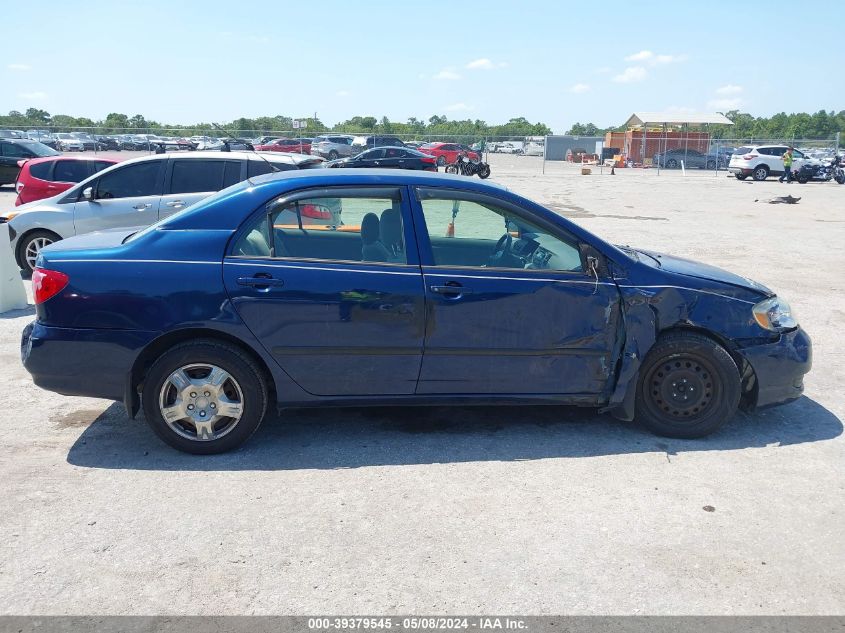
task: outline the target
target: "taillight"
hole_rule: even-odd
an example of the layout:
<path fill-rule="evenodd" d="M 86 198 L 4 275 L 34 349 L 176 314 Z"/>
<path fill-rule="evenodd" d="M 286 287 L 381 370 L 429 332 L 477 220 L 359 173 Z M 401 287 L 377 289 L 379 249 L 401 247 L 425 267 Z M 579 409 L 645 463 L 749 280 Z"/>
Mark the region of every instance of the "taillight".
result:
<path fill-rule="evenodd" d="M 743 156 L 743 160 L 747 160 L 748 161 L 752 160 L 758 156 L 757 154 L 750 153 Z"/>
<path fill-rule="evenodd" d="M 37 305 L 45 302 L 63 290 L 69 282 L 69 277 L 64 273 L 56 271 L 39 268 L 34 268 L 31 278 L 35 304 Z"/>
<path fill-rule="evenodd" d="M 428 164 L 435 164 L 436 160 L 432 157 L 422 157 L 420 158 L 421 162 Z"/>
<path fill-rule="evenodd" d="M 331 212 L 325 207 L 309 204 L 300 205 L 300 212 L 301 216 L 313 219 L 327 220 L 331 220 L 332 218 Z"/>
<path fill-rule="evenodd" d="M 29 159 L 22 159 L 17 161 L 17 166 L 20 168 L 22 168 Z"/>
<path fill-rule="evenodd" d="M 16 192 L 19 193 L 21 192 L 24 187 L 24 183 L 20 182 L 21 181 L 16 181 L 15 188 Z"/>

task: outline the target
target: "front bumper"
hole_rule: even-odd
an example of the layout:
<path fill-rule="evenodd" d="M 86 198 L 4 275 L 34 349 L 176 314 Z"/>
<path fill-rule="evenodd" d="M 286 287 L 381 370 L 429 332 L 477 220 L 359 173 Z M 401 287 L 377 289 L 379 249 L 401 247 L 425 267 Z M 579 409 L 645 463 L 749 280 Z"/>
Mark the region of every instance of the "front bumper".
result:
<path fill-rule="evenodd" d="M 21 342 L 21 358 L 24 366 L 32 376 L 35 384 L 44 389 L 66 395 L 74 395 L 119 400 L 124 400 L 128 375 L 139 353 L 158 333 L 145 331 L 65 328 L 46 326 L 34 321 L 23 330 Z"/>
<path fill-rule="evenodd" d="M 740 349 L 739 352 L 751 366 L 754 372 L 757 387 L 756 406 L 762 407 L 785 403 L 796 399 L 802 395 L 804 389 L 803 376 L 810 371 L 812 364 L 812 345 L 809 337 L 800 327 L 793 331 L 783 334 L 777 342 Z"/>

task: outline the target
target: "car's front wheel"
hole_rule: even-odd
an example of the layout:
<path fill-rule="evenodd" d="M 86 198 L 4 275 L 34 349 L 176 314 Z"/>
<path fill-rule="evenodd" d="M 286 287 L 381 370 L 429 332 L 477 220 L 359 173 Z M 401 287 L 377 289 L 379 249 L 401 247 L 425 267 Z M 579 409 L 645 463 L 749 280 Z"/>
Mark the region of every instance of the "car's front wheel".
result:
<path fill-rule="evenodd" d="M 335 150 L 331 150 L 328 156 L 329 160 L 336 160 L 340 157 L 339 156 L 338 152 Z"/>
<path fill-rule="evenodd" d="M 37 258 L 41 250 L 45 247 L 62 239 L 57 234 L 44 230 L 36 230 L 24 236 L 18 244 L 16 255 L 17 262 L 20 268 L 30 272 L 34 269 Z"/>
<path fill-rule="evenodd" d="M 155 433 L 168 444 L 182 451 L 195 454 L 211 454 L 225 452 L 242 444 L 258 429 L 267 409 L 268 389 L 261 371 L 254 361 L 236 347 L 214 340 L 196 340 L 177 345 L 157 359 L 145 377 L 142 398 L 145 417 Z"/>
<path fill-rule="evenodd" d="M 735 174 L 736 179 L 739 180 L 743 181 L 746 180 L 747 177 L 748 176 L 740 173 L 736 173 L 738 174 Z"/>
<path fill-rule="evenodd" d="M 673 333 L 661 337 L 650 350 L 641 369 L 636 401 L 636 419 L 657 435 L 681 438 L 697 438 L 710 434 L 732 417 L 736 411 L 740 400 L 740 376 L 736 363 L 724 348 L 707 337 L 692 333 Z"/>

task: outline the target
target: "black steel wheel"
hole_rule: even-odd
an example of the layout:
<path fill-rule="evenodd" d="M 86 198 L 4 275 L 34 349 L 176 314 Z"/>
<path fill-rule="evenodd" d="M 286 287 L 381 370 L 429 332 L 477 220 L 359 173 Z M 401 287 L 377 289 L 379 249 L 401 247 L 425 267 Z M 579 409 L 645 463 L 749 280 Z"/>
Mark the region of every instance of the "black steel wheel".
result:
<path fill-rule="evenodd" d="M 698 438 L 713 432 L 733 416 L 738 406 L 740 397 L 740 376 L 735 362 L 724 348 L 705 336 L 691 333 L 673 333 L 660 338 L 650 351 L 641 369 L 637 395 L 636 412 L 637 419 L 656 434 L 680 438 Z"/>

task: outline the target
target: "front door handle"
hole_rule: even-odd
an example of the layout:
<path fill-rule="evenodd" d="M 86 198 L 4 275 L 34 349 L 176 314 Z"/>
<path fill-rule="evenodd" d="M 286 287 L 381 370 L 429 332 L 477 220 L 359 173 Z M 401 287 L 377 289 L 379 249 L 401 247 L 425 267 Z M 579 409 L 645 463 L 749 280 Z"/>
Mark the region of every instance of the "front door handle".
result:
<path fill-rule="evenodd" d="M 265 274 L 259 274 L 252 277 L 239 277 L 236 281 L 238 285 L 257 288 L 281 287 L 284 286 L 284 281 Z"/>
<path fill-rule="evenodd" d="M 182 207 L 185 206 L 184 202 L 180 200 L 175 200 L 177 201 L 171 201 L 166 203 L 166 206 L 174 208 Z"/>
<path fill-rule="evenodd" d="M 133 206 L 133 209 L 139 210 L 143 210 L 151 207 L 153 205 L 150 203 L 144 203 L 142 204 L 138 204 Z"/>

